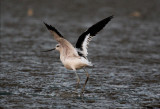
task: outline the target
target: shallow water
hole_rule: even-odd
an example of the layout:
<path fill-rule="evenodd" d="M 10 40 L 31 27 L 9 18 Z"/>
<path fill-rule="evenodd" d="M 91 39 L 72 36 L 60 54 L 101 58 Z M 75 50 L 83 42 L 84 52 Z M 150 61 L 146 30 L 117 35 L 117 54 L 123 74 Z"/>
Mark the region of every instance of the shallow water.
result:
<path fill-rule="evenodd" d="M 0 76 L 0 108 L 11 109 L 17 109 L 22 108 L 26 109 L 31 108 L 83 108 L 98 108 L 102 109 L 111 108 L 142 108 L 160 107 L 160 33 L 159 6 L 160 2 L 156 0 L 148 1 L 142 0 L 140 1 L 136 0 L 128 2 L 128 0 L 119 1 L 115 0 L 102 0 L 100 1 L 92 0 L 85 1 L 71 0 L 60 2 L 61 1 L 39 0 L 40 1 L 25 0 L 17 1 L 6 0 L 1 2 L 1 21 L 0 54 L 0 67 L 1 71 Z M 89 59 L 95 66 L 87 69 L 90 75 L 85 92 L 83 96 L 79 96 L 81 89 L 80 87 L 77 94 L 76 89 L 76 77 L 73 71 L 66 70 L 61 63 L 59 59 L 59 53 L 55 51 L 46 53 L 39 52 L 42 50 L 52 48 L 57 44 L 44 25 L 43 21 L 53 25 L 69 40 L 74 44 L 80 34 L 93 24 L 102 19 L 111 15 L 115 15 L 114 19 L 93 39 L 89 46 Z M 78 71 L 81 82 L 81 88 L 84 83 L 86 76 L 82 69 Z"/>

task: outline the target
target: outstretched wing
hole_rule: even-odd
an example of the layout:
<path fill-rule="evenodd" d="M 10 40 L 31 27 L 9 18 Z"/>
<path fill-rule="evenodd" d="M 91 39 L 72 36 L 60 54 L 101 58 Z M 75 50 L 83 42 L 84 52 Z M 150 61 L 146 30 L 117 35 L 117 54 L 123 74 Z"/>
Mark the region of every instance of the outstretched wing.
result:
<path fill-rule="evenodd" d="M 51 33 L 54 37 L 55 40 L 59 42 L 59 41 L 64 39 L 64 37 L 58 32 L 56 28 L 52 26 L 47 24 L 44 22 L 44 23 L 47 28 Z"/>
<path fill-rule="evenodd" d="M 108 17 L 100 21 L 92 26 L 80 36 L 76 44 L 76 47 L 78 51 L 79 55 L 86 57 L 88 53 L 87 50 L 87 49 L 89 42 L 92 38 L 94 36 L 101 30 L 105 27 L 105 26 L 113 17 L 114 16 L 109 16 L 111 17 Z"/>
<path fill-rule="evenodd" d="M 61 47 L 62 45 L 63 51 L 63 55 L 68 56 L 78 56 L 78 54 L 76 50 L 72 45 L 72 44 L 65 39 L 58 31 L 55 27 L 52 26 L 47 24 L 44 22 L 44 24 L 45 24 L 47 28 L 51 33 L 54 37 L 55 40 L 59 43 L 60 43 Z"/>

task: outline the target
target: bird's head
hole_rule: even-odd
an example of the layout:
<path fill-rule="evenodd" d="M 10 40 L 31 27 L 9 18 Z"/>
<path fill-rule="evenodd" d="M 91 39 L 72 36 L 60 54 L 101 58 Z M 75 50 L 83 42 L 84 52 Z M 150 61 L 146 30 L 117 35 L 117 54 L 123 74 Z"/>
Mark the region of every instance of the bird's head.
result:
<path fill-rule="evenodd" d="M 57 44 L 55 48 L 55 50 L 60 51 L 61 45 L 59 44 Z"/>

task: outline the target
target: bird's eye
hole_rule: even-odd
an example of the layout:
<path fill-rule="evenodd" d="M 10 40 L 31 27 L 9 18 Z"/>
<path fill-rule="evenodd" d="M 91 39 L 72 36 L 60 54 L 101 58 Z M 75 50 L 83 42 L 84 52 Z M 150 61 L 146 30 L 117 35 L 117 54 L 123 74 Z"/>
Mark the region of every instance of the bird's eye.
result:
<path fill-rule="evenodd" d="M 60 45 L 56 46 L 59 47 L 59 46 Z"/>

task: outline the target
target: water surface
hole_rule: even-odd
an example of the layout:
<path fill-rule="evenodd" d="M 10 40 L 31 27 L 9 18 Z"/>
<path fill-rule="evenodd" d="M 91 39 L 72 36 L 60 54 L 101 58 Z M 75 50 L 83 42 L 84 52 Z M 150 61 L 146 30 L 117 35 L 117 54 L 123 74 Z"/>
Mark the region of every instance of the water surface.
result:
<path fill-rule="evenodd" d="M 160 95 L 160 21 L 158 18 L 160 17 L 159 10 L 159 1 L 155 0 L 150 1 L 142 0 L 140 1 L 136 0 L 132 1 L 124 0 L 103 0 L 99 1 L 93 0 L 84 1 L 72 0 L 65 1 L 47 0 L 43 1 L 23 0 L 6 0 L 1 2 L 1 21 L 0 54 L 1 63 L 0 64 L 0 108 L 11 109 L 49 108 L 98 108 L 102 109 L 111 108 L 144 108 L 159 107 Z M 115 15 L 114 19 L 93 39 L 89 46 L 89 59 L 95 66 L 87 69 L 90 75 L 83 98 L 78 95 L 82 88 L 79 88 L 77 93 L 75 89 L 76 85 L 76 77 L 73 71 L 66 70 L 61 63 L 59 59 L 59 53 L 55 51 L 46 53 L 39 52 L 42 50 L 53 48 L 57 43 L 50 34 L 44 25 L 43 21 L 53 25 L 70 41 L 74 44 L 78 38 L 89 26 L 110 15 Z M 87 75 L 81 70 L 78 71 L 81 82 L 80 81 L 81 87 L 84 83 Z"/>

